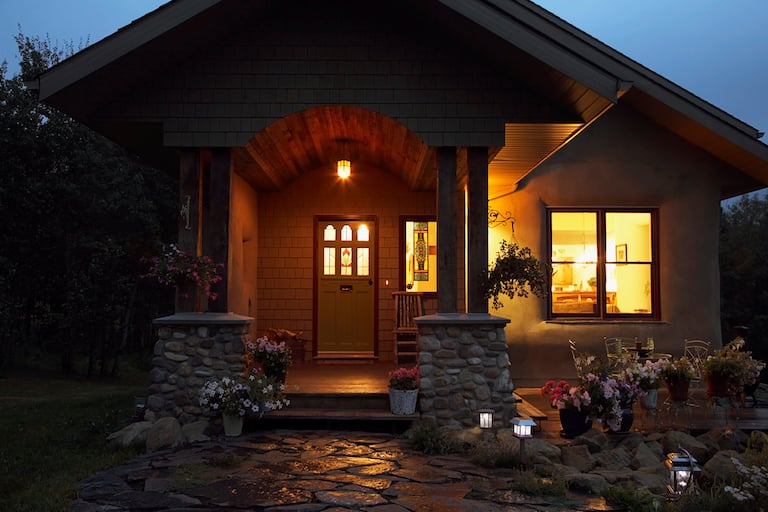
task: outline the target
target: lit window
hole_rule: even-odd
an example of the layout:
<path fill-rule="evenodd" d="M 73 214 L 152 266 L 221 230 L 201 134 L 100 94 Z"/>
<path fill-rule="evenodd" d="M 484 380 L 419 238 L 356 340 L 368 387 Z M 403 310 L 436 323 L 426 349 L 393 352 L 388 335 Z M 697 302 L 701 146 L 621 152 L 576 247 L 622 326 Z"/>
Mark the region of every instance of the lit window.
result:
<path fill-rule="evenodd" d="M 657 316 L 658 312 L 655 303 L 658 288 L 654 241 L 656 216 L 654 211 L 626 211 L 597 209 L 589 211 L 550 211 L 550 228 L 552 277 L 551 282 L 551 316 L 556 317 L 581 316 L 610 318 L 615 317 Z"/>
<path fill-rule="evenodd" d="M 403 236 L 401 240 L 401 253 L 404 259 L 401 274 L 405 291 L 420 292 L 437 292 L 437 222 L 432 218 L 426 218 L 403 217 L 401 220 Z"/>

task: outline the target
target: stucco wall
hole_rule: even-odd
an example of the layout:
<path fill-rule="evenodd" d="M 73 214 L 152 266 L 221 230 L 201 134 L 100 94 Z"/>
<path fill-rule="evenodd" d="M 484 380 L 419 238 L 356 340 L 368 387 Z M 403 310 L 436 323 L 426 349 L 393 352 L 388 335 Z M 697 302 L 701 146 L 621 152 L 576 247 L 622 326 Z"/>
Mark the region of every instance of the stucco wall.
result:
<path fill-rule="evenodd" d="M 258 241 L 258 196 L 251 186 L 240 176 L 233 173 L 231 183 L 230 206 L 230 219 L 228 275 L 228 307 L 229 311 L 254 318 L 258 315 L 256 305 L 258 297 L 257 279 Z"/>
<path fill-rule="evenodd" d="M 435 203 L 434 192 L 413 192 L 396 176 L 385 170 L 357 165 L 353 162 L 352 177 L 344 183 L 338 179 L 333 169 L 323 168 L 306 172 L 279 193 L 260 193 L 258 206 L 259 228 L 258 286 L 259 290 L 256 327 L 258 332 L 274 327 L 304 332 L 302 338 L 312 340 L 313 290 L 313 237 L 315 215 L 374 215 L 378 217 L 378 236 L 379 250 L 377 282 L 378 294 L 378 319 L 379 355 L 382 360 L 392 360 L 393 301 L 391 292 L 399 289 L 398 221 L 400 215 L 434 215 Z"/>
<path fill-rule="evenodd" d="M 622 107 L 616 107 L 526 179 L 514 194 L 491 201 L 491 206 L 501 211 L 510 211 L 515 219 L 515 236 L 520 245 L 530 246 L 538 256 L 547 259 L 546 207 L 659 207 L 660 321 L 546 321 L 546 299 L 518 298 L 506 300 L 503 310 L 490 312 L 512 319 L 506 330 L 512 366 L 511 376 L 516 385 L 542 385 L 548 378 L 575 377 L 567 340 L 573 338 L 581 350 L 604 354 L 603 336 L 653 336 L 658 350 L 681 356 L 684 339 L 702 338 L 720 344 L 718 240 L 719 212 L 719 180 L 724 166 L 700 150 Z M 510 236 L 502 227 L 491 230 L 489 246 L 490 257 L 494 257 L 500 235 Z"/>

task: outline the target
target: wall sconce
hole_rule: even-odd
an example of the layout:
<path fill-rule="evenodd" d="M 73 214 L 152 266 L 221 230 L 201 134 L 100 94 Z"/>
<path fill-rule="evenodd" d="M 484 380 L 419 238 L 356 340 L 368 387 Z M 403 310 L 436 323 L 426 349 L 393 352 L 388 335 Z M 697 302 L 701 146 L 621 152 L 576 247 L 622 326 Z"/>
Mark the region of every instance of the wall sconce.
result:
<path fill-rule="evenodd" d="M 531 419 L 519 418 L 513 418 L 511 422 L 513 429 L 513 435 L 519 439 L 520 443 L 520 462 L 521 466 L 525 466 L 526 462 L 525 440 L 533 437 L 533 430 L 536 425 L 535 421 Z"/>
<path fill-rule="evenodd" d="M 350 176 L 351 172 L 351 167 L 350 160 L 344 159 L 339 159 L 337 162 L 337 175 L 342 179 L 346 179 Z"/>
<path fill-rule="evenodd" d="M 675 496 L 680 496 L 684 494 L 690 494 L 698 492 L 695 488 L 694 481 L 695 481 L 694 474 L 702 470 L 697 464 L 696 459 L 686 450 L 680 447 L 681 453 L 672 453 L 668 454 L 665 464 L 668 468 L 670 472 L 670 485 L 668 485 L 668 491 Z"/>

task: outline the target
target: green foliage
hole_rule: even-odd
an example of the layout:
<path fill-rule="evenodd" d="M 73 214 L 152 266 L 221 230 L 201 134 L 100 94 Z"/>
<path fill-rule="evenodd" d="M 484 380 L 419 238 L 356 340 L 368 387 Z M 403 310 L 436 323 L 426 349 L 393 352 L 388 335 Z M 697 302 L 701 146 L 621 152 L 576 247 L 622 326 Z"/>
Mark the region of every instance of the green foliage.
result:
<path fill-rule="evenodd" d="M 450 433 L 440 429 L 432 422 L 424 421 L 415 423 L 411 431 L 410 443 L 413 448 L 426 454 L 433 455 L 443 455 L 463 452 L 462 444 Z"/>
<path fill-rule="evenodd" d="M 517 446 L 504 441 L 500 442 L 495 441 L 493 442 L 482 442 L 472 446 L 469 451 L 469 458 L 475 464 L 482 467 L 491 468 L 512 468 L 519 467 L 520 461 L 519 450 Z"/>
<path fill-rule="evenodd" d="M 494 308 L 498 309 L 504 305 L 500 300 L 500 294 L 512 298 L 516 296 L 527 297 L 530 292 L 537 296 L 546 296 L 550 271 L 547 265 L 539 261 L 532 253 L 531 249 L 527 247 L 520 248 L 516 243 L 510 243 L 505 240 L 501 243 L 500 249 L 483 282 L 486 298 L 492 298 Z"/>
<path fill-rule="evenodd" d="M 768 361 L 768 283 L 768 266 L 764 264 L 765 256 L 768 252 L 768 196 L 755 194 L 744 196 L 721 211 L 720 234 L 720 270 L 722 339 L 729 340 L 734 337 L 734 326 L 745 325 L 750 327 L 747 349 L 752 351 L 755 358 L 764 361 Z"/>
<path fill-rule="evenodd" d="M 109 382 L 98 384 L 83 381 L 42 379 L 36 375 L 28 378 L 9 378 L 0 380 L 0 407 L 4 411 L 0 418 L 0 468 L 0 510 L 22 512 L 67 511 L 69 502 L 76 497 L 77 483 L 102 469 L 121 464 L 137 455 L 137 451 L 129 449 L 116 450 L 108 446 L 106 436 L 126 425 L 133 412 L 134 395 L 145 393 L 145 382 Z"/>
<path fill-rule="evenodd" d="M 659 510 L 663 502 L 659 497 L 651 494 L 647 488 L 638 486 L 629 482 L 624 482 L 617 485 L 613 485 L 607 488 L 603 495 L 608 504 L 630 512 L 655 512 Z"/>
<path fill-rule="evenodd" d="M 40 356 L 55 352 L 65 373 L 74 373 L 79 357 L 88 359 L 83 371 L 89 375 L 115 375 L 119 370 L 119 359 L 126 349 L 149 349 L 155 339 L 151 331 L 151 319 L 173 311 L 171 291 L 165 296 L 139 279 L 143 271 L 141 257 L 154 253 L 175 231 L 177 188 L 171 176 L 138 164 L 119 147 L 51 107 L 39 103 L 22 79 L 33 77 L 75 51 L 72 44 L 60 51 L 47 40 L 17 35 L 16 40 L 21 58 L 21 75 L 7 78 L 7 66 L 0 67 L 0 198 L 0 246 L 4 248 L 0 256 L 0 369 L 14 363 L 29 366 Z"/>
<path fill-rule="evenodd" d="M 568 488 L 566 478 L 560 473 L 556 473 L 549 475 L 543 475 L 535 471 L 528 470 L 524 471 L 519 471 L 515 476 L 511 489 L 528 495 L 539 496 L 565 496 Z"/>

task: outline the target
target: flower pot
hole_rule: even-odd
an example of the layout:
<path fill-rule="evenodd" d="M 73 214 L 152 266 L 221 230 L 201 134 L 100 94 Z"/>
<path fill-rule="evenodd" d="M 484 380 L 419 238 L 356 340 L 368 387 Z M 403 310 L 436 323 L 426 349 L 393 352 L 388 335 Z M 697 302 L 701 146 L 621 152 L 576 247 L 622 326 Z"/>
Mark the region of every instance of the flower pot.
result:
<path fill-rule="evenodd" d="M 586 432 L 592 428 L 592 421 L 587 414 L 573 409 L 560 409 L 559 412 L 562 429 L 561 434 L 563 437 L 572 438 L 582 434 Z"/>
<path fill-rule="evenodd" d="M 399 415 L 405 415 L 414 414 L 415 412 L 418 395 L 418 389 L 410 390 L 391 389 L 390 387 L 389 393 L 391 413 Z"/>
<path fill-rule="evenodd" d="M 733 395 L 733 387 L 729 378 L 718 375 L 710 375 L 707 379 L 707 388 L 706 392 L 708 397 L 729 397 Z"/>
<path fill-rule="evenodd" d="M 669 392 L 669 397 L 672 402 L 684 402 L 688 400 L 688 396 L 690 380 L 686 379 L 678 379 L 674 380 L 666 380 L 666 386 Z"/>
<path fill-rule="evenodd" d="M 240 436 L 242 432 L 243 424 L 244 420 L 243 416 L 236 414 L 226 414 L 226 413 L 222 415 L 223 424 L 225 436 L 232 437 Z"/>
<path fill-rule="evenodd" d="M 653 410 L 657 408 L 658 400 L 658 389 L 651 389 L 646 392 L 647 394 L 642 397 L 640 401 L 641 407 L 646 410 Z"/>
<path fill-rule="evenodd" d="M 274 378 L 276 382 L 281 383 L 285 383 L 286 378 L 287 370 L 284 366 L 274 366 L 264 364 L 263 369 L 264 373 L 267 377 Z"/>
<path fill-rule="evenodd" d="M 629 432 L 633 423 L 634 419 L 634 412 L 630 409 L 623 409 L 622 411 L 621 422 L 617 430 L 611 429 L 612 432 L 620 433 L 624 433 Z"/>

